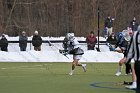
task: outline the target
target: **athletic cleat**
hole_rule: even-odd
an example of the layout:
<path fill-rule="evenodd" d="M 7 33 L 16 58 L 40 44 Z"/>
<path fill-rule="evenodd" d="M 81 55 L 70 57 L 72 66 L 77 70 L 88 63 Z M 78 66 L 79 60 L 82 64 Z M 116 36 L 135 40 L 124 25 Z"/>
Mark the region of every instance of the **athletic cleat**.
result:
<path fill-rule="evenodd" d="M 135 84 L 133 84 L 129 86 L 124 86 L 128 89 L 136 89 L 137 87 L 137 85 Z"/>
<path fill-rule="evenodd" d="M 121 72 L 118 72 L 114 75 L 119 76 L 121 75 Z"/>
<path fill-rule="evenodd" d="M 132 72 L 128 73 L 124 74 L 126 75 L 132 75 Z"/>
<path fill-rule="evenodd" d="M 72 71 L 71 73 L 70 71 L 69 75 L 73 75 Z"/>
<path fill-rule="evenodd" d="M 126 75 L 132 75 L 132 73 L 129 73 L 124 75 L 128 76 Z"/>
<path fill-rule="evenodd" d="M 86 72 L 86 64 L 82 64 L 82 69 L 83 67 L 84 72 Z"/>

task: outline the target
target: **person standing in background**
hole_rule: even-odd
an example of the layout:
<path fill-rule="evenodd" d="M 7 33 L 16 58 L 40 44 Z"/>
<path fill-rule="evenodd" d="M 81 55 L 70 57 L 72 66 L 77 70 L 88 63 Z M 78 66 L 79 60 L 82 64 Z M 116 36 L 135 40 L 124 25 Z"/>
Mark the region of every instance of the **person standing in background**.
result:
<path fill-rule="evenodd" d="M 137 23 L 135 16 L 132 21 L 130 23 L 130 27 L 134 33 L 135 30 L 136 32 L 139 25 L 138 22 Z"/>
<path fill-rule="evenodd" d="M 110 18 L 112 17 L 109 15 L 108 16 L 105 20 L 105 21 L 104 25 L 107 30 L 107 36 L 110 36 L 112 34 L 113 28 L 113 22 L 114 18 Z"/>
<path fill-rule="evenodd" d="M 38 31 L 36 31 L 35 30 L 34 35 L 32 39 L 32 43 L 34 47 L 34 50 L 39 51 L 41 51 L 42 40 L 41 36 L 38 35 Z"/>
<path fill-rule="evenodd" d="M 8 41 L 5 36 L 6 35 L 2 34 L 2 37 L 0 41 L 1 46 L 0 44 L 1 50 L 2 51 L 6 51 L 7 53 L 8 49 Z"/>
<path fill-rule="evenodd" d="M 27 43 L 28 39 L 26 35 L 26 32 L 24 31 L 23 30 L 22 35 L 19 36 L 19 43 L 20 51 L 26 51 Z"/>

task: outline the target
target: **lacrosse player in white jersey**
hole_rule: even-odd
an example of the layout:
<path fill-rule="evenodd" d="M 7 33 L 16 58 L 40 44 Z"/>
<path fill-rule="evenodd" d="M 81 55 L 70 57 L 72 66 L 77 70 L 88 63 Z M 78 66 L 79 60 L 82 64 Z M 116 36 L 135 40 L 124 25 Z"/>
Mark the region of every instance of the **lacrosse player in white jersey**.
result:
<path fill-rule="evenodd" d="M 85 73 L 86 71 L 86 64 L 83 64 L 79 63 L 79 61 L 84 53 L 84 51 L 80 48 L 78 40 L 74 37 L 74 33 L 67 33 L 66 37 L 64 37 L 68 39 L 67 45 L 68 47 L 67 48 L 69 52 L 68 53 L 68 54 L 72 54 L 73 55 L 73 59 L 71 71 L 70 71 L 69 75 L 73 75 L 73 73 L 75 69 L 76 66 L 81 66 L 83 69 Z"/>

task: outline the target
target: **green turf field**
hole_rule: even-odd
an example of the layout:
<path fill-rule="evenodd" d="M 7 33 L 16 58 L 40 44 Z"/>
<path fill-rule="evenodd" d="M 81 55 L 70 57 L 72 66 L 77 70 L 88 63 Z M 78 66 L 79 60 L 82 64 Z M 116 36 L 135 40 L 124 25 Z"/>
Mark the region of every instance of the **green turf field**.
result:
<path fill-rule="evenodd" d="M 125 76 L 124 73 L 124 69 L 123 71 L 123 75 L 117 77 L 114 75 L 116 71 L 118 64 L 112 63 L 87 63 L 87 72 L 83 72 L 83 68 L 77 67 L 75 70 L 74 75 L 70 76 L 68 74 L 70 70 L 71 66 L 71 63 L 0 63 L 0 93 L 135 93 L 135 91 L 131 90 L 125 89 L 124 85 L 119 84 L 124 81 L 131 81 L 131 76 Z"/>

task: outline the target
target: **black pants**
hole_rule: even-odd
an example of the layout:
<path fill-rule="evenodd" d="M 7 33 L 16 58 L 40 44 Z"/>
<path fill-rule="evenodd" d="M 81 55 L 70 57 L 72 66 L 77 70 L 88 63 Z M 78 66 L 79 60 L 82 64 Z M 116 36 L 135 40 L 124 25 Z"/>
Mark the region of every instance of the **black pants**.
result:
<path fill-rule="evenodd" d="M 128 74 L 132 72 L 131 64 L 130 63 L 131 59 L 130 58 L 126 64 L 125 63 L 126 69 L 125 70 L 126 74 Z"/>
<path fill-rule="evenodd" d="M 88 47 L 87 45 L 88 50 L 94 50 L 94 48 L 95 46 L 88 45 Z"/>
<path fill-rule="evenodd" d="M 140 93 L 140 61 L 135 61 L 135 71 L 137 79 L 137 86 L 136 93 Z"/>
<path fill-rule="evenodd" d="M 1 51 L 8 51 L 8 48 L 6 47 L 1 47 Z"/>
<path fill-rule="evenodd" d="M 20 47 L 20 51 L 26 51 L 26 47 Z"/>

